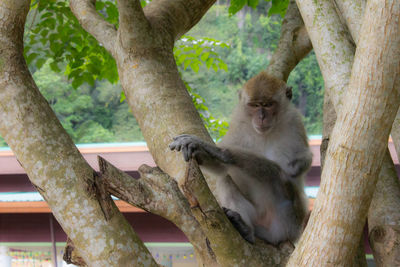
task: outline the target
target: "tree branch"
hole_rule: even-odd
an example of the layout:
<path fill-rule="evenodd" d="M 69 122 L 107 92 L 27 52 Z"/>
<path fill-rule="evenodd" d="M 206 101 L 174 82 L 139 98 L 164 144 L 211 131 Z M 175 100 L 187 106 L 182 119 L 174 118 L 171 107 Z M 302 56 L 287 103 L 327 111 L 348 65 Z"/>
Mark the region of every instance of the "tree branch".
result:
<path fill-rule="evenodd" d="M 385 5 L 380 5 L 379 1 L 372 0 L 368 2 L 359 41 L 348 93 L 339 100 L 343 102 L 342 110 L 338 114 L 338 120 L 341 124 L 336 124 L 332 134 L 333 138 L 328 151 L 328 156 L 322 176 L 321 186 L 309 224 L 300 240 L 299 244 L 290 260 L 290 266 L 309 265 L 323 265 L 329 263 L 336 265 L 344 265 L 354 256 L 355 244 L 360 236 L 371 196 L 374 189 L 380 167 L 385 150 L 385 144 L 399 104 L 399 97 L 397 89 L 392 86 L 398 82 L 400 39 L 397 19 L 400 11 L 398 1 L 393 1 Z M 308 18 L 310 24 L 318 24 L 322 27 L 329 28 L 330 21 L 319 16 L 336 12 L 318 7 L 317 14 Z M 326 1 L 298 1 L 306 9 L 313 5 L 324 5 Z M 314 250 L 313 258 L 303 252 Z M 313 39 L 314 49 L 316 43 L 321 42 L 320 38 Z M 353 201 L 357 201 L 357 205 L 352 205 Z M 339 233 L 335 235 L 329 234 L 333 232 Z M 338 27 L 335 23 L 332 27 Z"/>
<path fill-rule="evenodd" d="M 361 26 L 364 11 L 366 2 L 365 0 L 354 0 L 350 1 L 338 0 L 333 0 L 336 4 L 339 11 L 338 13 L 342 16 L 352 36 L 355 43 L 357 44 L 359 39 L 359 34 Z"/>
<path fill-rule="evenodd" d="M 210 246 L 215 253 L 218 263 L 222 266 L 230 266 L 243 265 L 244 262 L 250 266 L 282 266 L 286 261 L 293 248 L 286 243 L 279 249 L 267 244 L 258 239 L 255 245 L 251 245 L 243 239 L 226 217 L 209 188 L 196 161 L 192 159 L 188 164 L 186 172 L 186 177 L 184 182 L 181 186 L 186 197 L 189 201 L 193 214 L 199 222 L 203 230 L 211 242 Z"/>
<path fill-rule="evenodd" d="M 151 32 L 151 27 L 149 22 L 145 16 L 139 0 L 118 0 L 117 3 L 119 14 L 119 29 L 118 27 L 119 38 L 122 43 L 122 47 L 127 48 L 131 47 L 132 45 L 141 41 L 147 37 L 149 43 L 151 38 L 148 38 Z"/>
<path fill-rule="evenodd" d="M 392 127 L 392 131 L 391 134 L 396 151 L 399 160 L 400 162 L 400 109 L 399 109 L 394 123 Z M 400 84 L 396 84 L 398 85 L 394 85 L 400 90 Z"/>
<path fill-rule="evenodd" d="M 355 51 L 355 46 L 346 26 L 342 24 L 341 19 L 335 11 L 335 7 L 331 1 L 317 1 L 309 0 L 301 1 L 297 0 L 297 3 L 308 32 L 310 38 L 325 82 L 325 92 L 332 96 L 332 100 L 335 110 L 339 110 L 342 103 L 339 98 L 345 91 L 349 83 Z"/>
<path fill-rule="evenodd" d="M 156 1 L 153 1 L 146 6 L 144 10 L 147 18 L 151 21 L 152 25 L 157 25 L 157 27 L 170 36 L 172 42 L 178 39 L 195 25 L 215 2 L 215 0 L 176 0 L 172 1 L 168 0 L 160 0 Z"/>
<path fill-rule="evenodd" d="M 117 33 L 115 26 L 105 20 L 100 15 L 96 10 L 95 5 L 96 0 L 70 0 L 70 6 L 71 10 L 77 18 L 84 29 L 97 39 L 98 42 L 109 51 L 114 57 L 114 51 Z"/>
<path fill-rule="evenodd" d="M 312 49 L 312 45 L 302 19 L 295 0 L 291 0 L 281 27 L 281 33 L 279 43 L 277 48 L 272 56 L 269 66 L 267 68 L 268 73 L 282 80 L 287 81 L 290 73 L 296 66 Z"/>
<path fill-rule="evenodd" d="M 82 267 L 86 267 L 87 265 L 86 263 L 77 250 L 73 242 L 70 238 L 67 238 L 66 246 L 65 246 L 64 250 L 63 259 L 66 263 L 71 264 Z"/>
<path fill-rule="evenodd" d="M 132 205 L 161 216 L 171 221 L 181 229 L 193 245 L 197 255 L 201 257 L 197 260 L 202 260 L 205 266 L 212 266 L 216 264 L 215 257 L 208 247 L 207 239 L 199 224 L 193 216 L 190 209 L 188 202 L 181 192 L 176 181 L 163 172 L 158 168 L 152 168 L 146 165 L 142 165 L 139 169 L 141 179 L 135 179 L 118 169 L 101 157 L 98 157 L 101 174 L 104 183 L 110 193 Z"/>
<path fill-rule="evenodd" d="M 389 151 L 386 151 L 382 166 L 368 215 L 369 237 L 372 247 L 375 259 L 379 262 L 383 262 L 387 265 L 396 265 L 396 263 L 384 258 L 388 255 L 400 255 L 400 246 L 392 246 L 386 250 L 381 247 L 394 241 L 394 238 L 400 241 L 400 236 L 393 236 L 399 231 L 394 231 L 389 234 L 375 235 L 376 229 L 385 229 L 399 226 L 400 216 L 397 211 L 400 207 L 400 186 L 395 168 L 391 157 Z M 365 1 L 361 0 L 349 1 L 335 0 L 339 10 L 343 17 L 356 43 L 358 42 L 360 29 L 365 7 Z M 398 112 L 392 127 L 392 137 L 399 156 L 400 154 L 400 124 L 400 112 Z M 331 122 L 329 129 L 325 129 L 326 123 L 326 117 L 336 120 L 336 115 L 334 110 L 329 111 L 330 115 L 325 114 L 326 110 L 324 106 L 324 137 L 329 138 L 333 125 Z M 337 98 L 337 104 L 339 101 L 340 95 L 332 95 L 333 98 Z M 396 83 L 394 88 L 399 88 L 400 84 Z M 320 158 L 324 158 L 324 153 L 322 153 Z M 374 239 L 378 237 L 379 241 Z M 392 260 L 396 258 L 390 257 Z"/>
<path fill-rule="evenodd" d="M 59 121 L 46 100 L 41 94 L 30 73 L 23 55 L 23 39 L 25 18 L 31 1 L 24 0 L 0 2 L 0 86 L 1 90 L 0 105 L 0 133 L 12 150 L 25 170 L 30 180 L 37 188 L 50 207 L 53 214 L 68 236 L 73 240 L 74 244 L 86 263 L 91 266 L 125 266 L 127 262 L 136 265 L 156 266 L 155 262 L 148 250 L 140 240 L 124 217 L 114 205 L 100 205 L 97 197 L 101 197 L 101 193 L 92 189 L 99 189 L 94 186 L 95 177 L 93 170 L 84 159 Z M 105 213 L 111 216 L 106 219 L 104 211 L 110 207 L 113 211 Z"/>
<path fill-rule="evenodd" d="M 400 205 L 400 185 L 395 167 L 388 149 L 387 149 L 383 160 L 382 167 L 371 204 L 369 210 L 368 216 L 369 238 L 374 257 L 379 266 L 398 266 L 400 257 L 400 215 L 399 211 Z"/>

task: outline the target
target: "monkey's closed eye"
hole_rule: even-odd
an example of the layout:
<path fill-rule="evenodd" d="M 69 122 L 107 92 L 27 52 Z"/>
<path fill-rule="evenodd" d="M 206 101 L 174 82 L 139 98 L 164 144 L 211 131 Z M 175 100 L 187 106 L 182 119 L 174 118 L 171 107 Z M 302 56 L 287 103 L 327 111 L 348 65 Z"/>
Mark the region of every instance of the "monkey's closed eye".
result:
<path fill-rule="evenodd" d="M 248 106 L 254 108 L 262 106 L 259 104 L 259 103 L 251 102 L 247 104 Z"/>
<path fill-rule="evenodd" d="M 263 107 L 267 107 L 268 108 L 273 106 L 276 104 L 273 102 L 264 102 L 261 104 Z"/>

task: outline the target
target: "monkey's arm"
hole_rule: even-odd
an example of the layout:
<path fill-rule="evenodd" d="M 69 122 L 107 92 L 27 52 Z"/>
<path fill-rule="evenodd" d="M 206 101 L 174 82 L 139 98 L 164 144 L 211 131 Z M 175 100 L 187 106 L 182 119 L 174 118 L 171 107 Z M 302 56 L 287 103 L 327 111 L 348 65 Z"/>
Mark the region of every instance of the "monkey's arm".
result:
<path fill-rule="evenodd" d="M 193 135 L 183 134 L 173 138 L 173 142 L 169 146 L 170 150 L 182 151 L 185 161 L 188 161 L 192 158 L 194 158 L 201 164 L 210 160 L 217 160 L 222 163 L 229 164 L 233 164 L 233 159 L 231 154 L 228 150 L 219 148 L 213 144 L 208 143 Z"/>
<path fill-rule="evenodd" d="M 272 181 L 283 177 L 281 174 L 281 168 L 274 162 L 263 157 L 261 157 L 247 151 L 233 148 L 221 148 L 213 144 L 208 143 L 195 136 L 184 134 L 173 138 L 173 142 L 169 146 L 171 150 L 182 151 L 185 161 L 189 161 L 191 158 L 195 158 L 200 164 L 211 166 L 221 164 L 228 166 L 235 166 L 243 171 L 248 179 L 255 178 L 253 179 L 263 180 L 267 179 Z"/>

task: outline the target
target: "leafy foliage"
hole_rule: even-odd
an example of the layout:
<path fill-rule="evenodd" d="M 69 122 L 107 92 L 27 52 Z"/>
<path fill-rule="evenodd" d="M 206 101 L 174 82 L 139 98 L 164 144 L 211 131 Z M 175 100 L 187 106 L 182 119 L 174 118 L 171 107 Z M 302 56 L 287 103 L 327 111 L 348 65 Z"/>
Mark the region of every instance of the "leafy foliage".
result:
<path fill-rule="evenodd" d="M 114 60 L 108 52 L 89 34 L 82 28 L 70 9 L 67 1 L 63 1 L 41 0 L 42 1 L 32 4 L 32 11 L 29 16 L 25 37 L 25 55 L 27 62 L 30 66 L 32 71 L 40 69 L 47 60 L 50 59 L 49 63 L 52 70 L 56 72 L 64 71 L 75 89 L 87 82 L 92 87 L 97 79 L 105 79 L 112 83 L 118 82 L 118 75 L 116 65 Z M 113 1 L 97 1 L 96 7 L 106 20 L 116 25 L 118 21 L 118 12 Z"/>
<path fill-rule="evenodd" d="M 215 51 L 217 47 L 218 48 L 229 48 L 229 45 L 223 42 L 210 38 L 206 38 L 196 39 L 190 36 L 183 36 L 177 43 L 174 48 L 174 53 L 176 61 L 178 66 L 181 65 L 183 66 L 185 71 L 189 66 L 196 74 L 199 70 L 201 65 L 205 65 L 209 70 L 211 66 L 216 73 L 220 69 L 227 71 L 228 69 L 226 64 Z"/>
<path fill-rule="evenodd" d="M 192 88 L 187 84 L 186 83 L 186 88 L 187 86 L 188 90 L 192 97 L 193 102 L 196 108 L 199 112 L 200 116 L 204 122 L 207 129 L 212 137 L 217 141 L 219 141 L 226 133 L 228 129 L 229 125 L 226 121 L 222 120 L 219 120 L 213 117 L 210 113 L 208 107 L 204 104 L 205 102 L 204 98 L 202 97 L 198 94 L 193 92 Z"/>
<path fill-rule="evenodd" d="M 230 0 L 229 14 L 232 15 L 236 14 L 238 11 L 242 10 L 245 5 L 246 5 L 254 9 L 259 5 L 259 0 Z M 287 8 L 289 3 L 289 0 L 272 0 L 272 1 L 272 3 L 268 13 L 269 16 L 276 14 L 280 15 L 283 18 L 286 13 Z M 267 2 L 271 0 L 264 0 L 267 1 Z"/>
<path fill-rule="evenodd" d="M 120 94 L 122 90 L 119 85 L 113 85 L 107 82 L 96 82 L 94 86 L 85 85 L 80 87 L 80 90 L 75 90 L 69 82 L 61 75 L 52 71 L 48 62 L 46 62 L 41 69 L 35 72 L 34 78 L 38 86 L 56 114 L 62 124 L 74 141 L 76 143 L 117 142 L 139 141 L 143 140 L 139 127 L 137 123 L 132 115 L 126 102 L 120 104 Z"/>
<path fill-rule="evenodd" d="M 223 42 L 210 38 L 206 38 L 196 39 L 190 36 L 183 36 L 177 43 L 174 49 L 174 53 L 177 65 L 187 72 L 187 71 L 191 70 L 198 73 L 201 66 L 205 66 L 209 70 L 211 67 L 216 73 L 220 69 L 228 72 L 228 68 L 226 64 L 215 51 L 220 48 L 229 48 L 229 45 Z M 205 104 L 205 100 L 190 87 L 188 83 L 185 84 L 192 98 L 194 104 L 211 136 L 217 140 L 218 140 L 225 135 L 228 128 L 228 124 L 226 121 L 217 119 L 211 115 L 208 108 Z"/>
<path fill-rule="evenodd" d="M 138 125 L 131 113 L 126 102 L 120 85 L 116 84 L 118 77 L 114 60 L 96 40 L 83 30 L 69 9 L 66 1 L 41 0 L 33 3 L 26 28 L 25 45 L 25 54 L 30 68 L 39 87 L 65 128 L 76 143 L 141 141 L 143 139 Z M 225 134 L 228 127 L 227 120 L 237 100 L 236 92 L 244 82 L 266 67 L 279 39 L 281 19 L 279 16 L 271 16 L 271 11 L 277 3 L 262 1 L 244 1 L 246 5 L 256 9 L 244 8 L 239 16 L 234 16 L 228 11 L 224 1 L 220 0 L 221 5 L 215 5 L 193 30 L 177 42 L 174 52 L 179 69 L 201 117 L 213 138 L 218 139 Z M 322 118 L 322 103 L 323 81 L 314 55 L 309 55 L 291 74 L 289 82 L 294 88 L 294 102 L 300 109 L 305 117 L 306 128 L 310 133 L 317 134 L 321 132 Z M 118 27 L 118 12 L 113 1 L 96 1 L 96 7 L 109 22 Z M 0 137 L 0 146 L 5 144 Z M 145 0 L 142 5 L 150 1 Z M 283 5 L 283 1 L 276 1 Z"/>
<path fill-rule="evenodd" d="M 289 77 L 288 84 L 295 88 L 293 95 L 293 101 L 303 115 L 306 129 L 308 134 L 320 134 L 322 127 L 322 112 L 323 106 L 324 82 L 314 53 L 312 52 L 298 64 Z"/>

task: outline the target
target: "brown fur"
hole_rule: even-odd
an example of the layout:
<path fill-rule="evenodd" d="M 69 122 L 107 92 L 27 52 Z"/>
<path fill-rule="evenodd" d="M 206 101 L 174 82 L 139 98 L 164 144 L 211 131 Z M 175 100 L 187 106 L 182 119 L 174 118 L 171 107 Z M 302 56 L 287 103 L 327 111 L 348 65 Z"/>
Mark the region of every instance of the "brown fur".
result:
<path fill-rule="evenodd" d="M 279 91 L 286 87 L 285 82 L 270 75 L 269 76 L 266 72 L 262 72 L 257 75 L 253 77 L 247 82 L 246 82 L 244 86 L 244 90 L 249 97 L 250 100 L 254 100 L 269 99 L 276 95 Z"/>

